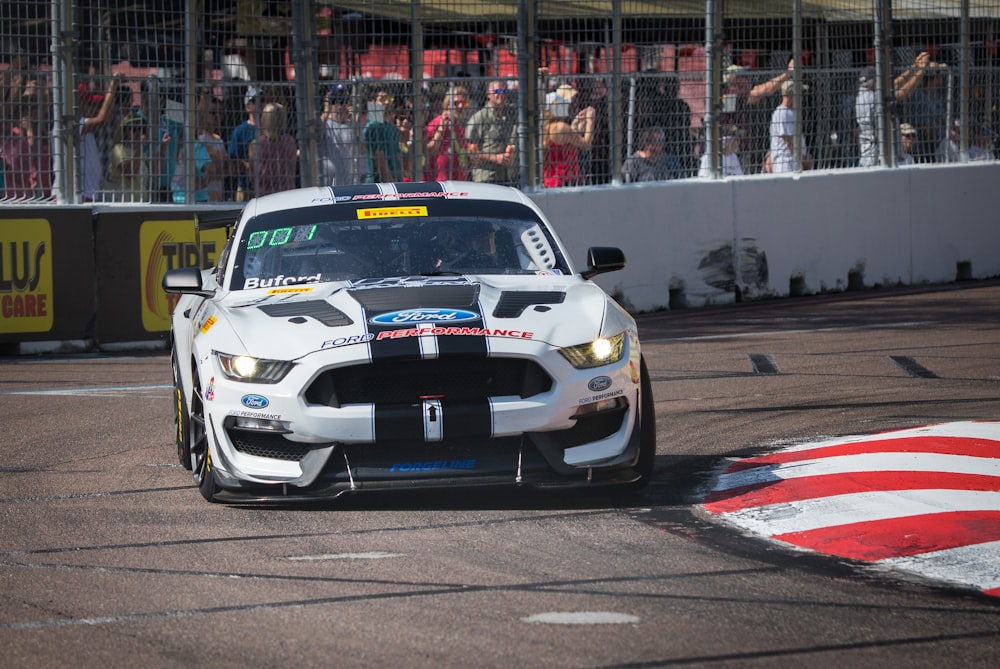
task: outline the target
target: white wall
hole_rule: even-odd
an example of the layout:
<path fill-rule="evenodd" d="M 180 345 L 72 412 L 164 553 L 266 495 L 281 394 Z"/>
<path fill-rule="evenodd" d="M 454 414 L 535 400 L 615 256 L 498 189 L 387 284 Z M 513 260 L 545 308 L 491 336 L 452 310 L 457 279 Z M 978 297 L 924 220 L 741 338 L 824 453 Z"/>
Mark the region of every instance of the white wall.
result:
<path fill-rule="evenodd" d="M 589 245 L 620 246 L 628 259 L 627 269 L 595 278 L 606 290 L 618 292 L 635 311 L 658 310 L 670 305 L 670 288 L 681 289 L 687 307 L 734 302 L 736 278 L 744 299 L 790 295 L 792 277 L 800 277 L 804 293 L 846 290 L 850 273 L 866 287 L 891 284 L 912 285 L 955 281 L 959 262 L 970 262 L 970 279 L 1000 276 L 1000 209 L 997 205 L 1000 163 L 985 164 L 814 172 L 793 176 L 756 176 L 713 181 L 691 180 L 608 187 L 537 191 L 530 194 L 558 230 L 578 267 L 583 267 Z"/>

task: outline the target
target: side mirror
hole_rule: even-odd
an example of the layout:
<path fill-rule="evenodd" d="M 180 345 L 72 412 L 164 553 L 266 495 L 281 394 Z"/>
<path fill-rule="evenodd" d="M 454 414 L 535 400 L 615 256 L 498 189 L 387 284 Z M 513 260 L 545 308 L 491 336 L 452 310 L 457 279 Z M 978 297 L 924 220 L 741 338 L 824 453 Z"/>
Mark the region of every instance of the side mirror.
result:
<path fill-rule="evenodd" d="M 592 247 L 588 249 L 587 261 L 588 269 L 580 273 L 584 279 L 589 279 L 599 274 L 623 269 L 626 264 L 625 256 L 622 250 L 616 247 Z"/>
<path fill-rule="evenodd" d="M 203 285 L 201 270 L 195 267 L 168 270 L 163 277 L 162 284 L 164 291 L 168 293 L 191 294 L 199 295 L 205 297 L 211 297 L 215 294 L 215 290 L 206 290 Z"/>

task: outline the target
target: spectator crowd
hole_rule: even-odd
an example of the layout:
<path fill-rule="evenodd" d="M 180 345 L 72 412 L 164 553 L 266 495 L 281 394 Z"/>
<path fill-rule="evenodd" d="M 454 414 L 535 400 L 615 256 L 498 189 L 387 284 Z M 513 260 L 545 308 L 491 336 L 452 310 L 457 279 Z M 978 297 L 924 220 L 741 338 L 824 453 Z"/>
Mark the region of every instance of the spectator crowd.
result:
<path fill-rule="evenodd" d="M 680 93 L 677 73 L 644 72 L 629 81 L 625 123 L 612 124 L 608 82 L 600 75 L 550 77 L 544 69 L 539 124 L 540 182 L 546 188 L 787 172 L 822 166 L 813 149 L 814 129 L 802 128 L 813 83 L 796 78 L 796 63 L 791 60 L 783 71 L 762 76 L 735 64 L 723 70 L 718 157 L 706 154 L 705 128 Z M 300 186 L 300 158 L 294 97 L 289 86 L 231 82 L 198 90 L 193 114 L 188 115 L 163 81 L 90 77 L 74 91 L 75 189 L 81 202 L 135 202 L 172 203 L 238 201 Z M 425 106 L 417 110 L 405 81 L 340 82 L 323 89 L 320 118 L 315 121 L 318 180 L 323 185 L 410 180 L 464 180 L 511 185 L 521 184 L 519 167 L 527 157 L 520 154 L 516 81 L 460 78 L 448 83 L 431 82 L 422 98 Z M 851 121 L 840 167 L 875 167 L 888 152 L 880 149 L 881 137 L 891 137 L 895 165 L 995 159 L 996 144 L 991 116 L 970 114 L 967 155 L 960 155 L 961 121 L 949 116 L 947 82 L 949 69 L 925 52 L 887 84 L 893 116 L 884 115 L 878 103 L 874 68 L 861 69 L 849 107 Z M 52 92 L 15 62 L 0 72 L 0 201 L 51 201 L 62 180 L 55 167 Z M 893 118 L 887 133 L 879 125 L 879 118 Z M 620 141 L 612 142 L 614 127 L 621 131 Z"/>

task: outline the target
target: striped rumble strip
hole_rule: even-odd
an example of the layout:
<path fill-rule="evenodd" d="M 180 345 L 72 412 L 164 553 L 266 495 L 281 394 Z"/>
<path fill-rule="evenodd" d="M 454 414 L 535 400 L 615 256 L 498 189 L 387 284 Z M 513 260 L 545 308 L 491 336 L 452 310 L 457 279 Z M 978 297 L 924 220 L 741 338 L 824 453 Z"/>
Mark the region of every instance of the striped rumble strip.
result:
<path fill-rule="evenodd" d="M 974 588 L 992 596 L 1000 596 L 1000 422 L 957 422 L 867 436 L 846 437 L 799 445 L 761 456 L 733 462 L 719 475 L 703 502 L 703 508 L 716 518 L 747 531 L 803 549 L 889 567 L 958 586 Z"/>

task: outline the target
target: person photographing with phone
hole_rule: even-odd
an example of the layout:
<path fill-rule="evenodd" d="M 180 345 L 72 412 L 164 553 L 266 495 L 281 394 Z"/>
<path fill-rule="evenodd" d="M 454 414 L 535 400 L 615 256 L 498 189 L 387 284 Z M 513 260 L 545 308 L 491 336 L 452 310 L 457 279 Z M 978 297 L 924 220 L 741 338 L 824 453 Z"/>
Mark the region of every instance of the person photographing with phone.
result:
<path fill-rule="evenodd" d="M 455 180 L 468 180 L 468 147 L 466 139 L 465 116 L 468 105 L 468 92 L 463 86 L 452 85 L 445 97 L 442 112 L 428 123 L 426 130 L 426 167 L 423 178 L 428 181 Z"/>
<path fill-rule="evenodd" d="M 363 136 L 367 161 L 366 183 L 402 181 L 400 138 L 399 130 L 394 122 L 395 114 L 395 99 L 386 89 L 380 89 L 373 100 L 368 103 L 368 119 L 363 131 Z"/>

